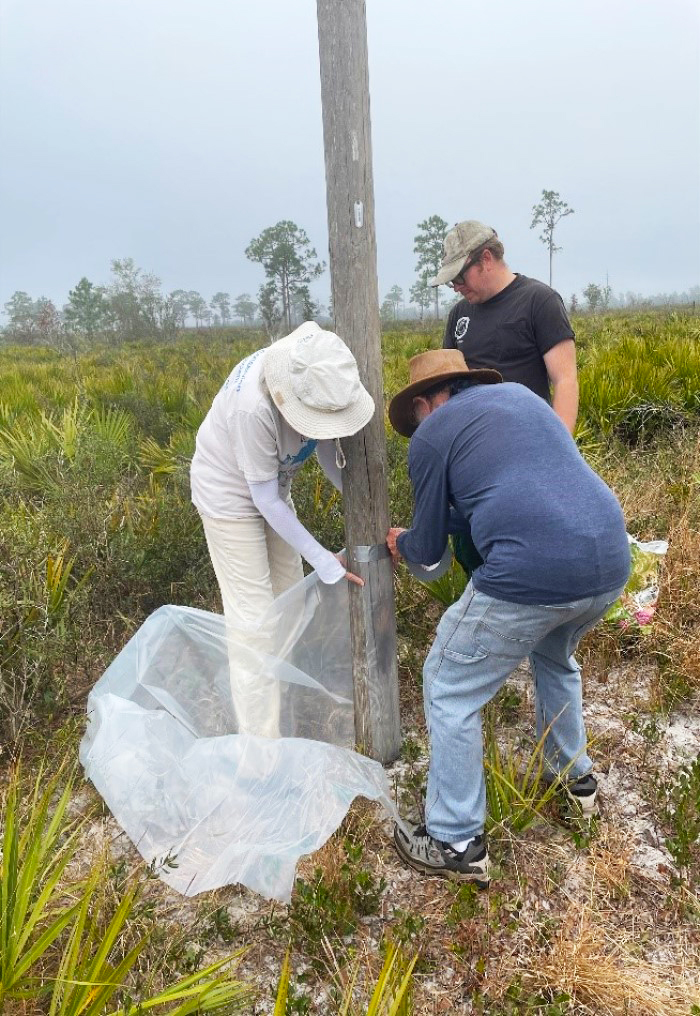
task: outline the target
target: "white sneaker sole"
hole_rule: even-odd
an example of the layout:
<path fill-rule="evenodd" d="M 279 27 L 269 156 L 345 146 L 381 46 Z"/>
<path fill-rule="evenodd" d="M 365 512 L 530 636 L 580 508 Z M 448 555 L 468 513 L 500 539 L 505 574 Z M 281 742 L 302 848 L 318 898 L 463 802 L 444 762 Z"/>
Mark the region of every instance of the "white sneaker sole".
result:
<path fill-rule="evenodd" d="M 580 812 L 582 817 L 587 820 L 598 814 L 597 801 L 597 790 L 588 795 L 577 795 L 567 790 L 567 795 L 570 800 Z"/>

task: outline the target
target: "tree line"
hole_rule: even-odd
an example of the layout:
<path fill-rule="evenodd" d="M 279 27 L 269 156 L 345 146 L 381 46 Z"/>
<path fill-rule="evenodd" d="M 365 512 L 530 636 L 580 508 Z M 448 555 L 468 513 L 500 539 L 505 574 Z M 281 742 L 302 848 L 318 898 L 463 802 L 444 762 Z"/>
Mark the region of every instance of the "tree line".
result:
<path fill-rule="evenodd" d="M 96 285 L 83 276 L 60 311 L 46 296 L 35 300 L 23 291 L 16 291 L 3 307 L 8 321 L 1 333 L 6 341 L 24 344 L 51 345 L 74 353 L 85 344 L 98 339 L 116 342 L 154 338 L 171 339 L 193 322 L 195 328 L 231 325 L 262 326 L 271 337 L 290 331 L 298 322 L 316 318 L 333 320 L 332 304 L 327 309 L 313 299 L 309 286 L 326 270 L 304 230 L 291 220 L 282 220 L 255 236 L 244 250 L 247 258 L 263 268 L 264 278 L 255 299 L 247 292 L 234 297 L 225 292 L 217 292 L 207 301 L 198 291 L 177 289 L 163 294 L 160 279 L 138 267 L 130 257 L 111 261 L 112 281 L 107 285 Z M 379 308 L 384 323 L 410 318 L 438 320 L 460 297 L 442 288 L 431 288 L 427 281 L 439 271 L 448 224 L 440 215 L 432 215 L 418 223 L 414 243 L 416 281 L 409 288 L 408 307 L 402 286 L 392 285 Z M 646 297 L 631 292 L 615 295 L 606 278 L 605 285 L 592 282 L 568 300 L 571 312 L 586 310 L 593 313 L 617 307 L 688 304 L 700 301 L 700 286 L 684 292 Z M 541 200 L 532 206 L 531 229 L 542 227 L 540 238 L 549 252 L 549 280 L 552 284 L 553 258 L 562 249 L 555 241 L 555 231 L 561 220 L 574 212 L 555 190 L 543 190 Z"/>
<path fill-rule="evenodd" d="M 45 297 L 34 300 L 24 291 L 18 291 L 3 305 L 8 321 L 2 332 L 6 340 L 27 345 L 53 345 L 70 349 L 77 348 L 84 343 L 106 338 L 115 341 L 146 339 L 150 337 L 173 338 L 192 321 L 196 328 L 231 324 L 235 320 L 244 326 L 255 323 L 259 305 L 245 292 L 233 300 L 227 292 L 216 292 L 208 302 L 196 291 L 177 290 L 163 294 L 159 278 L 137 267 L 131 258 L 111 261 L 112 281 L 108 286 L 95 285 L 84 276 L 69 293 L 67 302 L 60 311 L 52 301 Z"/>
<path fill-rule="evenodd" d="M 414 251 L 418 256 L 415 268 L 417 280 L 409 289 L 409 307 L 416 307 L 414 314 L 407 307 L 403 289 L 397 283 L 389 289 L 381 305 L 381 317 L 386 322 L 417 316 L 422 322 L 431 308 L 433 317 L 437 320 L 441 318 L 440 287 L 433 289 L 428 286 L 428 279 L 436 275 L 441 263 L 444 238 L 448 230 L 448 223 L 438 215 L 433 215 L 418 224 L 418 232 L 414 239 Z M 647 296 L 630 291 L 615 295 L 606 276 L 606 284 L 588 283 L 581 294 L 573 293 L 567 303 L 572 314 L 583 311 L 592 313 L 625 307 L 639 309 L 655 306 L 674 306 L 700 303 L 700 285 L 683 292 L 663 293 Z M 531 230 L 541 226 L 539 238 L 549 252 L 549 286 L 553 285 L 553 267 L 554 255 L 562 250 L 555 240 L 555 231 L 561 220 L 575 212 L 556 191 L 543 189 L 540 200 L 532 206 Z M 443 310 L 449 310 L 461 297 L 453 294 L 443 305 Z"/>
<path fill-rule="evenodd" d="M 233 298 L 227 292 L 216 292 L 208 302 L 199 292 L 179 289 L 164 294 L 159 277 L 138 267 L 132 258 L 116 259 L 111 262 L 112 281 L 107 285 L 96 285 L 84 276 L 69 293 L 67 303 L 60 309 L 46 296 L 35 300 L 25 291 L 16 291 L 3 307 L 8 321 L 2 331 L 5 340 L 22 344 L 52 345 L 75 352 L 85 343 L 104 338 L 115 342 L 153 338 L 171 339 L 193 322 L 195 327 L 226 326 L 236 322 L 245 326 L 262 325 L 272 336 L 285 327 L 289 332 L 295 323 L 322 315 L 325 309 L 312 298 L 309 284 L 325 270 L 304 230 L 288 219 L 265 229 L 249 243 L 245 253 L 249 260 L 261 264 L 265 277 L 255 300 L 248 292 Z"/>

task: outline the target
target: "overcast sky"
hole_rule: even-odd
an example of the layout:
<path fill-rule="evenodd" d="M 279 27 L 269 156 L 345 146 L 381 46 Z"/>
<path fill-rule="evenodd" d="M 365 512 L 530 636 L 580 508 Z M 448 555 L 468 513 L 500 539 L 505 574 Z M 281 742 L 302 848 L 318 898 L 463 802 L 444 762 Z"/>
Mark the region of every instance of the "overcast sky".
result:
<path fill-rule="evenodd" d="M 18 288 L 61 304 L 81 276 L 106 284 L 111 259 L 129 257 L 161 278 L 165 289 L 198 289 L 207 300 L 218 290 L 256 294 L 263 272 L 242 253 L 252 237 L 280 219 L 292 219 L 307 231 L 321 258 L 327 261 L 327 235 L 315 0 L 1 0 L 0 305 Z M 548 280 L 547 251 L 530 228 L 531 209 L 544 188 L 556 190 L 576 212 L 558 226 L 554 284 L 565 297 L 607 277 L 615 293 L 683 290 L 700 282 L 700 4 L 695 0 L 430 0 L 367 0 L 380 295 L 396 282 L 407 292 L 415 277 L 413 242 L 417 222 L 433 213 L 453 222 L 476 217 L 498 229 L 511 269 Z M 327 273 L 314 287 L 324 303 L 330 287 Z"/>

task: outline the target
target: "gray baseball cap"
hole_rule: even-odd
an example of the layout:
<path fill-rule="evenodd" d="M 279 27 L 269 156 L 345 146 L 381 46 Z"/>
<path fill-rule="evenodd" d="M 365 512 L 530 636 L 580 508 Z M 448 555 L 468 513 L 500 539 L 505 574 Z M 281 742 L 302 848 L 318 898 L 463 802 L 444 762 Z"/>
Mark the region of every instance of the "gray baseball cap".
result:
<path fill-rule="evenodd" d="M 434 287 L 445 284 L 456 277 L 473 252 L 484 243 L 497 236 L 496 232 L 493 228 L 475 220 L 468 220 L 456 224 L 446 235 L 444 240 L 442 266 L 436 276 L 428 281 L 429 285 Z"/>

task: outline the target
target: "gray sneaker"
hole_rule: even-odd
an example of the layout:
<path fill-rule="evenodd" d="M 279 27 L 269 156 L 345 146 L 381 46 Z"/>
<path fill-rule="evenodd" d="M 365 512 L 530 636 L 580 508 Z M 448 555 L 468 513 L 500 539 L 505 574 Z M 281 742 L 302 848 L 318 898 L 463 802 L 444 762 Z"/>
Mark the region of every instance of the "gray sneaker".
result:
<path fill-rule="evenodd" d="M 596 800 L 598 788 L 597 779 L 590 773 L 572 781 L 562 784 L 569 798 L 580 811 L 584 819 L 590 819 L 597 813 Z"/>
<path fill-rule="evenodd" d="M 489 884 L 489 859 L 485 838 L 481 835 L 472 839 L 464 851 L 458 853 L 449 844 L 436 840 L 428 834 L 425 825 L 416 826 L 408 836 L 397 824 L 394 830 L 394 840 L 397 851 L 402 859 L 413 868 L 425 874 L 441 876 L 460 881 L 471 881 L 481 888 L 487 888 Z"/>

